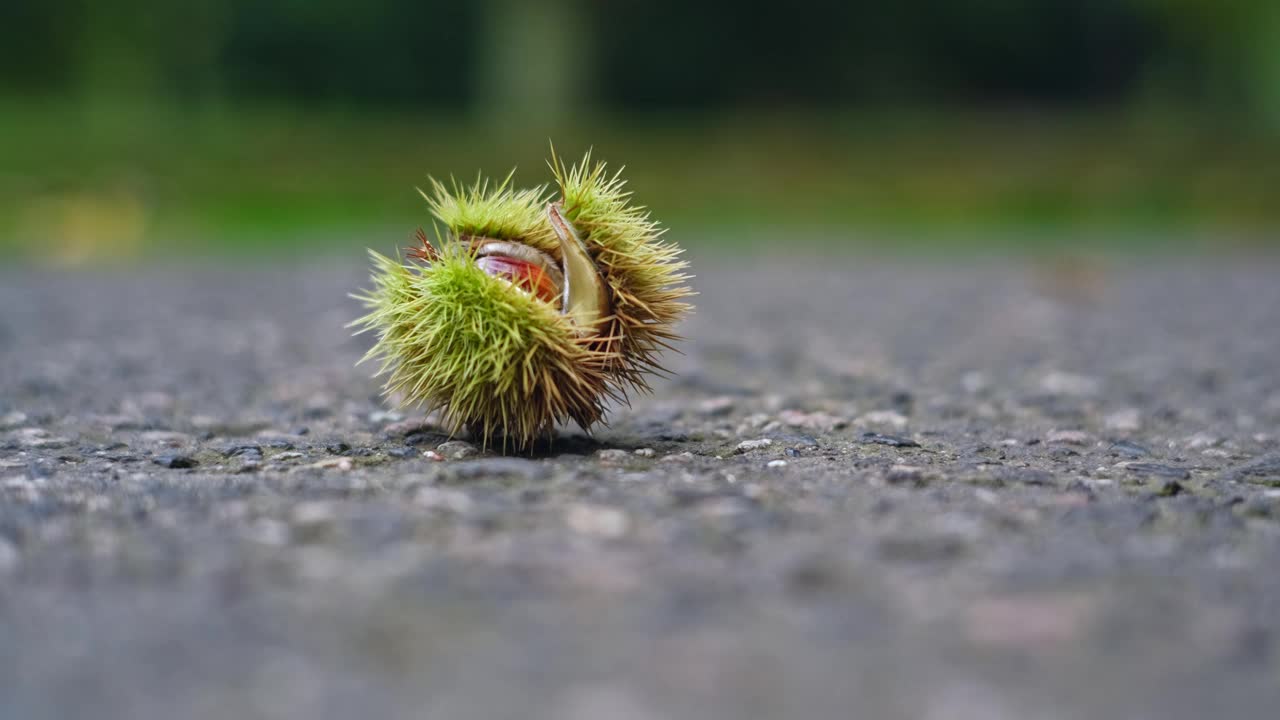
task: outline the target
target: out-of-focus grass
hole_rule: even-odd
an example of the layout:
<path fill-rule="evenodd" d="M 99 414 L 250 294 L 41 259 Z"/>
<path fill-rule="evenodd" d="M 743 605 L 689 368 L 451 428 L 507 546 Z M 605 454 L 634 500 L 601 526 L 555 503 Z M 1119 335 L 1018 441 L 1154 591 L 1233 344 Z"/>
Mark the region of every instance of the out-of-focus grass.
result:
<path fill-rule="evenodd" d="M 956 115 L 946 114 L 617 117 L 554 131 L 524 131 L 458 118 L 328 110 L 250 108 L 98 107 L 93 110 L 61 103 L 0 103 L 0 253 L 70 261 L 130 259 L 143 255 L 197 252 L 316 253 L 398 238 L 431 221 L 413 189 L 428 173 L 470 179 L 479 171 L 501 175 L 518 164 L 517 182 L 536 185 L 549 178 L 543 163 L 549 134 L 570 158 L 594 144 L 598 157 L 626 165 L 633 190 L 687 244 L 772 237 L 810 246 L 856 244 L 856 237 L 899 238 L 904 246 L 935 250 L 1061 242 L 1085 235 L 1154 247 L 1172 238 L 1231 238 L 1267 244 L 1280 223 L 1280 140 L 1133 116 Z"/>

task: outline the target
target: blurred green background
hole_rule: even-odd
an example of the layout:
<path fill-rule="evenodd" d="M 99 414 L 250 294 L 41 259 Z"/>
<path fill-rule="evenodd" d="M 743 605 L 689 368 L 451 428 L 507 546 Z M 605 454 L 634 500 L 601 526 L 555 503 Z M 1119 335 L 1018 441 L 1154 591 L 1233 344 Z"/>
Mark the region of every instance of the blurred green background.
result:
<path fill-rule="evenodd" d="M 683 243 L 906 249 L 946 252 L 1037 250 L 1095 244 L 1109 249 L 1273 247 L 1280 227 L 1280 3 L 1273 0 L 903 0 L 896 2 L 677 2 L 669 0 L 386 0 L 369 4 L 331 0 L 8 0 L 0 5 L 0 258 L 93 264 L 178 255 L 252 252 L 260 256 L 342 252 L 399 242 L 430 219 L 413 189 L 427 176 L 502 174 L 517 165 L 522 184 L 544 183 L 547 140 L 571 157 L 594 145 L 598 157 L 627 165 L 633 188 Z"/>

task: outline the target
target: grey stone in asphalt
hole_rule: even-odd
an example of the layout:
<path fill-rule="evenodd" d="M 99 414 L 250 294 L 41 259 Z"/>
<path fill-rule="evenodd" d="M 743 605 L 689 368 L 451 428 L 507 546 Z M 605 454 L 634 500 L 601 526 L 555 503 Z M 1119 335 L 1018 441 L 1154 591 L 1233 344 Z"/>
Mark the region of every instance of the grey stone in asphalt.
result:
<path fill-rule="evenodd" d="M 174 453 L 164 453 L 154 457 L 152 461 L 156 464 L 169 469 L 188 469 L 196 467 L 198 461 L 193 457 L 186 455 Z"/>
<path fill-rule="evenodd" d="M 0 650 L 0 717 L 29 718 L 820 718 L 1182 718 L 1271 716 L 1280 699 L 1280 265 L 1274 259 L 1114 262 L 1086 292 L 1067 292 L 1045 267 L 978 261 L 942 264 L 795 258 L 722 266 L 696 258 L 698 313 L 682 328 L 689 338 L 651 397 L 636 397 L 592 437 L 570 428 L 526 457 L 504 457 L 382 401 L 369 367 L 353 367 L 369 343 L 342 328 L 359 310 L 345 295 L 365 282 L 362 267 L 166 268 L 96 272 L 0 271 Z"/>

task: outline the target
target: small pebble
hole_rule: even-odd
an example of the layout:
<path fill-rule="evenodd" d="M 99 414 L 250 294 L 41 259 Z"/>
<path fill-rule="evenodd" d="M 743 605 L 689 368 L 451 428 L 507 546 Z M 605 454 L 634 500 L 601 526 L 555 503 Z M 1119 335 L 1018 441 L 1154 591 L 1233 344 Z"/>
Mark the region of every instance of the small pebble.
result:
<path fill-rule="evenodd" d="M 1189 449 L 1199 449 L 1218 445 L 1222 442 L 1220 438 L 1214 436 L 1206 433 L 1196 433 L 1184 440 L 1185 446 Z"/>
<path fill-rule="evenodd" d="M 736 451 L 740 453 L 765 448 L 772 445 L 773 440 L 766 438 L 762 438 L 754 440 L 748 440 L 740 442 L 736 447 Z"/>
<path fill-rule="evenodd" d="M 861 435 L 861 442 L 868 444 L 880 444 L 895 447 L 919 447 L 919 444 L 913 440 L 897 436 L 889 435 L 873 432 L 866 432 Z"/>
<path fill-rule="evenodd" d="M 632 453 L 629 453 L 625 450 L 619 449 L 602 449 L 595 454 L 600 463 L 612 465 L 620 464 L 627 461 L 632 457 Z"/>
<path fill-rule="evenodd" d="M 1129 457 L 1141 457 L 1149 455 L 1151 452 L 1144 447 L 1135 443 L 1123 440 L 1112 443 L 1108 451 L 1113 455 L 1121 455 Z"/>
<path fill-rule="evenodd" d="M 262 450 L 260 446 L 256 444 L 239 444 L 228 446 L 222 449 L 222 454 L 226 457 L 249 456 L 253 455 L 262 456 Z"/>
<path fill-rule="evenodd" d="M 1127 462 L 1119 464 L 1130 472 L 1135 474 L 1182 479 L 1189 479 L 1190 471 L 1185 468 L 1155 463 L 1141 462 Z"/>
<path fill-rule="evenodd" d="M 196 467 L 198 463 L 195 459 L 187 455 L 167 453 L 154 457 L 152 462 L 163 467 L 171 469 L 187 469 Z"/>
<path fill-rule="evenodd" d="M 778 459 L 767 462 L 767 468 L 779 468 L 786 467 L 788 464 L 786 460 Z"/>
<path fill-rule="evenodd" d="M 772 424 L 776 425 L 781 424 L 766 413 L 753 413 L 744 418 L 742 422 L 737 425 L 736 430 L 738 434 L 752 433 L 757 432 Z"/>
<path fill-rule="evenodd" d="M 1050 443 L 1078 445 L 1086 445 L 1091 442 L 1091 437 L 1087 433 L 1077 430 L 1052 430 L 1046 435 L 1045 440 Z"/>
<path fill-rule="evenodd" d="M 635 455 L 648 458 L 654 457 L 655 453 L 654 449 L 650 448 L 639 448 L 634 451 Z"/>
<path fill-rule="evenodd" d="M 314 469 L 334 469 L 342 471 L 350 471 L 354 466 L 352 459 L 348 457 L 336 457 L 324 459 L 304 467 Z"/>
<path fill-rule="evenodd" d="M 473 457 L 479 453 L 478 449 L 469 442 L 457 440 L 453 440 L 441 444 L 436 447 L 436 452 L 445 458 L 451 460 L 459 460 Z"/>

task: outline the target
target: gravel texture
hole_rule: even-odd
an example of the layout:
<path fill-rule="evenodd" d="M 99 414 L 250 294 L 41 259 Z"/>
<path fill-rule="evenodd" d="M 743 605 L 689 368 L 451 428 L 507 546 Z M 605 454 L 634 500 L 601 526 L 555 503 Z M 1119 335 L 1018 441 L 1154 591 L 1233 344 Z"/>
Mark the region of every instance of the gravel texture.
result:
<path fill-rule="evenodd" d="M 0 718 L 320 718 L 389 717 L 644 720 L 663 718 L 1181 718 L 1270 716 L 1280 701 L 1280 264 L 1273 260 L 1093 264 L 925 263 L 796 258 L 722 267 L 696 258 L 698 306 L 673 374 L 592 437 L 570 430 L 531 457 L 500 457 L 382 402 L 368 367 L 352 367 L 369 342 L 343 330 L 358 310 L 345 294 L 365 282 L 361 267 L 50 272 L 0 270 Z"/>

